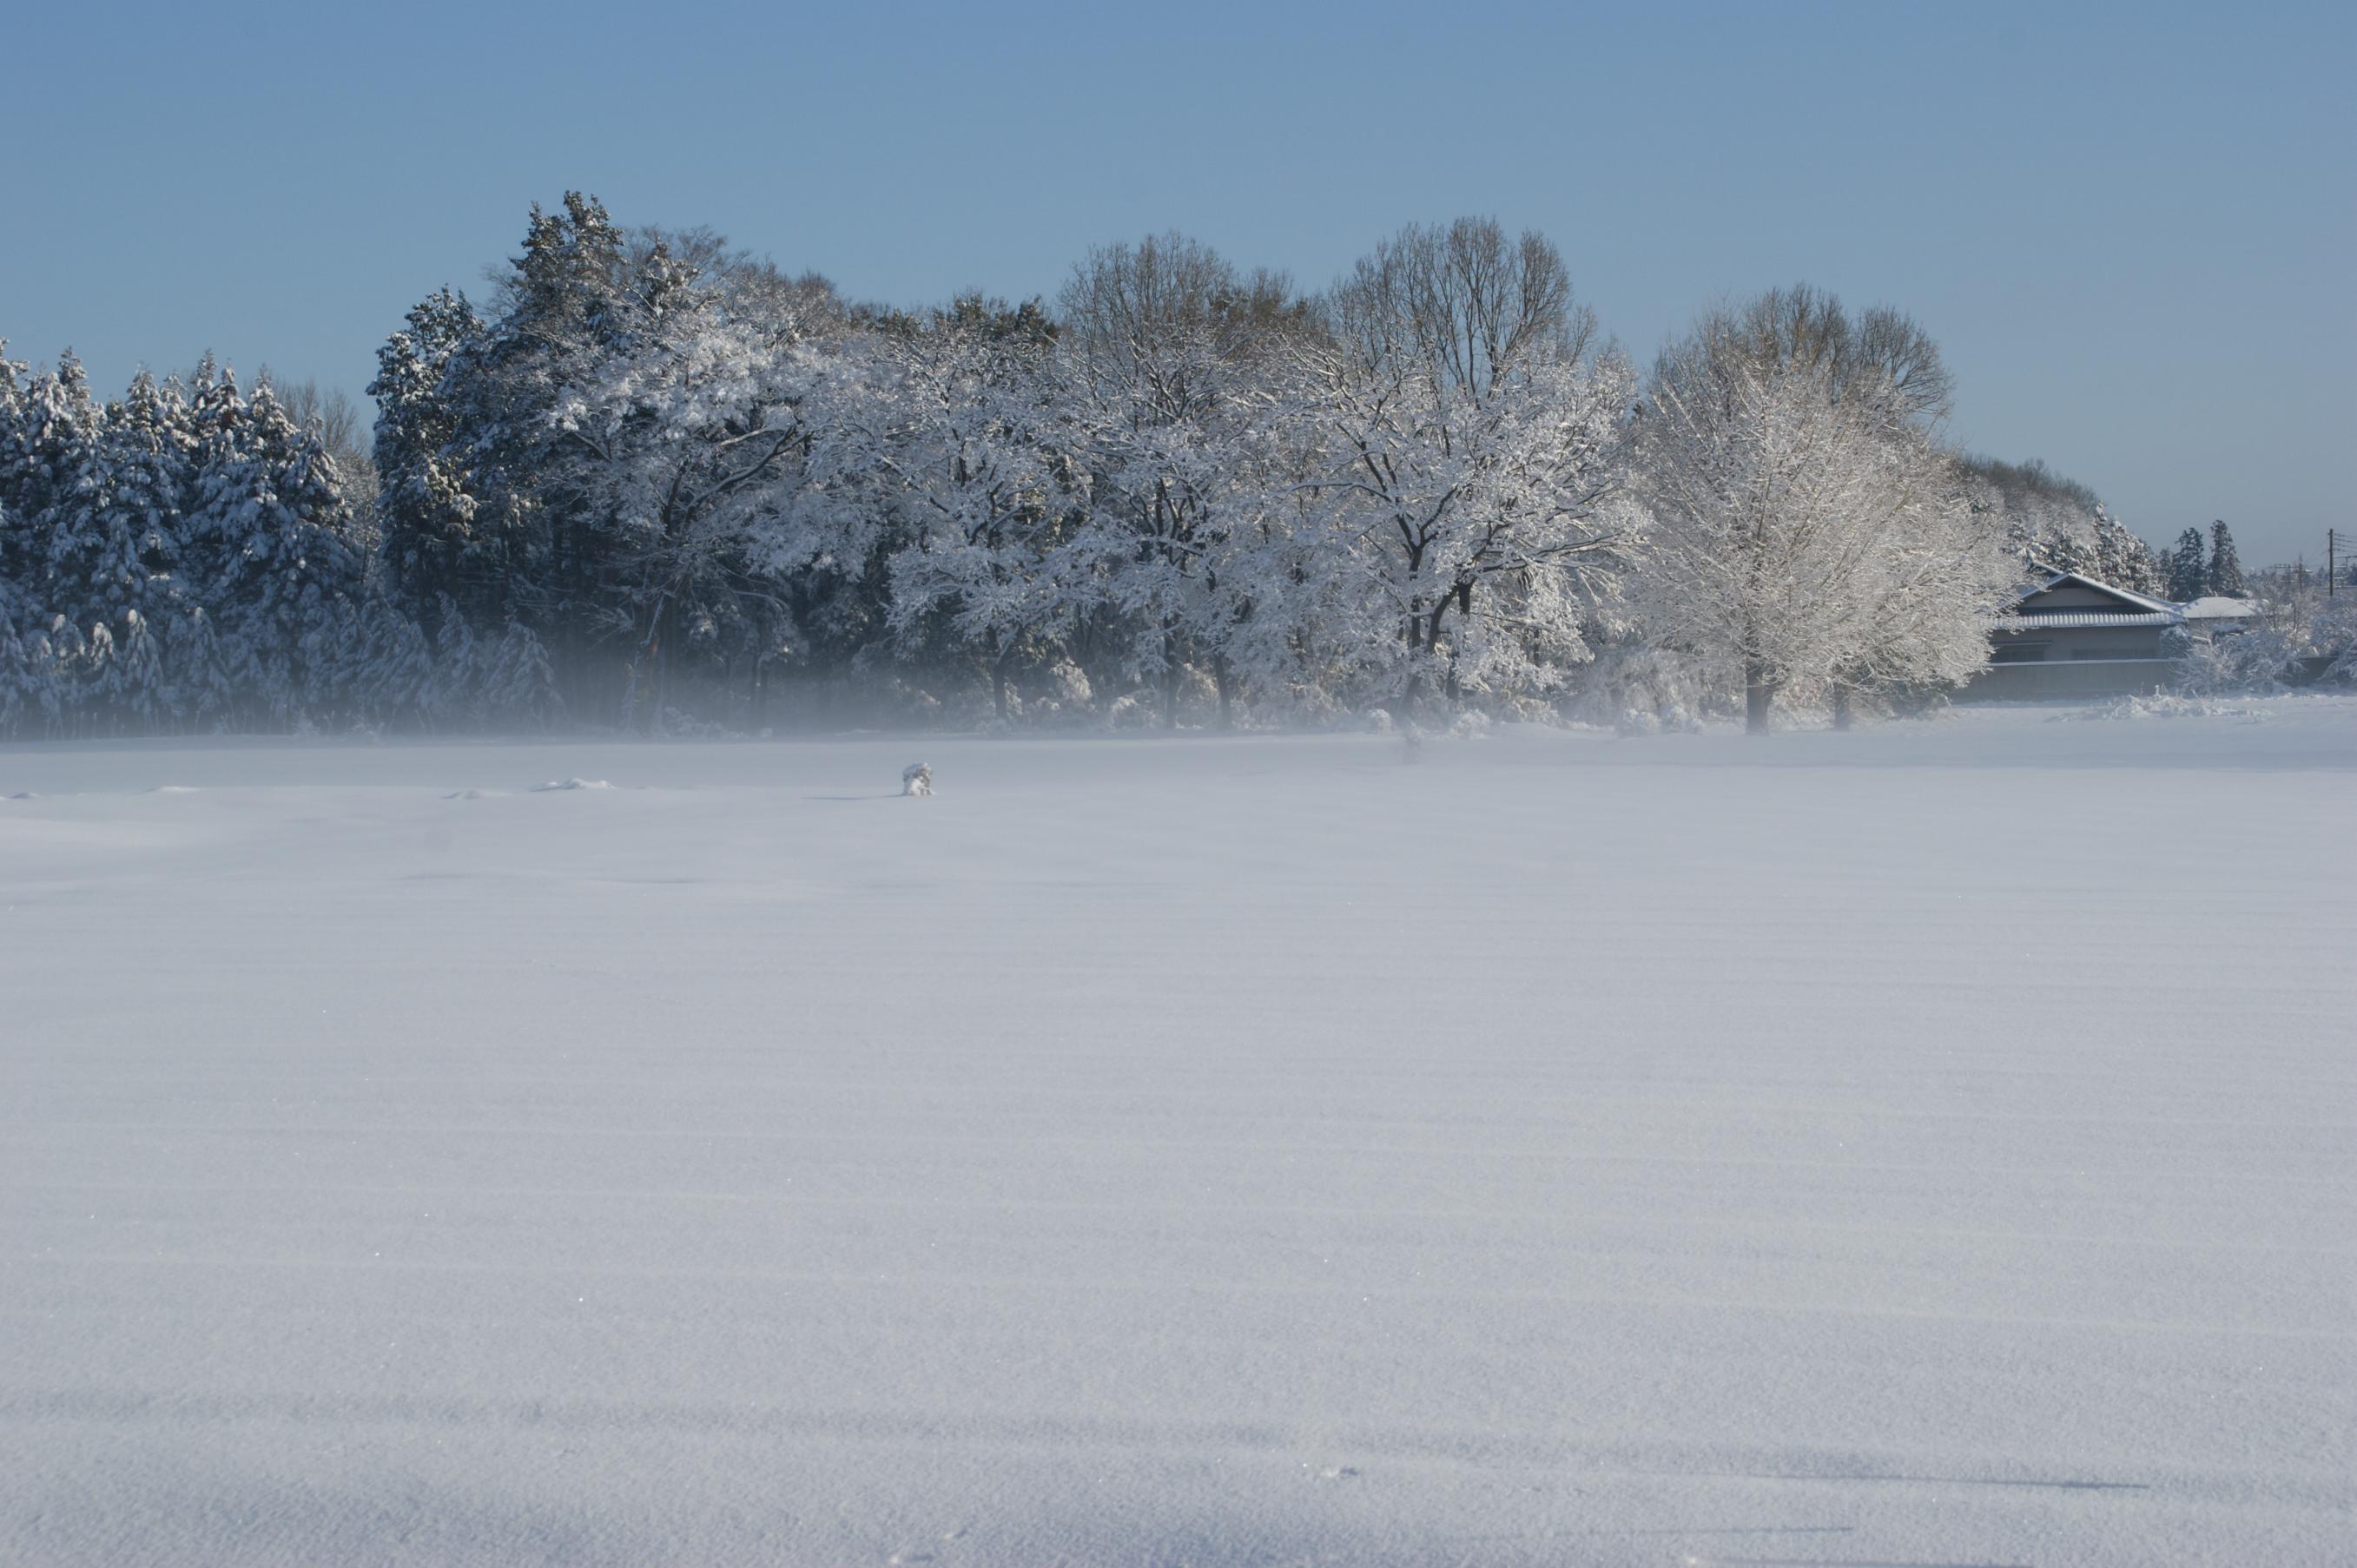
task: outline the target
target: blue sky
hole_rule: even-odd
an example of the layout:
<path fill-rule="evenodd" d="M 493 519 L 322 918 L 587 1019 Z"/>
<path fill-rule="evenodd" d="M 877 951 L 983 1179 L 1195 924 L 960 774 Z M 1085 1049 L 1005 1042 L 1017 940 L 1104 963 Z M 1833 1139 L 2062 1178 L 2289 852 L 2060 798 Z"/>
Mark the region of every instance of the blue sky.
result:
<path fill-rule="evenodd" d="M 11 108 L 11 152 L 0 165 L 0 328 L 13 357 L 46 360 L 70 344 L 110 391 L 143 362 L 175 368 L 204 351 L 361 392 L 380 342 L 414 299 L 444 282 L 470 288 L 518 243 L 529 203 L 590 189 L 625 223 L 709 224 L 791 269 L 817 268 L 855 296 L 920 304 L 973 285 L 1011 296 L 1051 292 L 1088 245 L 1172 227 L 1318 285 L 1403 221 L 1480 212 L 1546 231 L 1564 248 L 1581 295 L 1641 359 L 1709 299 L 1800 279 L 1912 312 L 1939 338 L 1961 381 L 1954 435 L 1978 451 L 2047 461 L 2093 486 L 2148 538 L 2225 516 L 2253 563 L 2320 553 L 2324 527 L 2357 521 L 2357 5 L 628 5 L 588 0 L 556 10 L 470 6 L 16 6 L 0 35 L 0 92 Z"/>

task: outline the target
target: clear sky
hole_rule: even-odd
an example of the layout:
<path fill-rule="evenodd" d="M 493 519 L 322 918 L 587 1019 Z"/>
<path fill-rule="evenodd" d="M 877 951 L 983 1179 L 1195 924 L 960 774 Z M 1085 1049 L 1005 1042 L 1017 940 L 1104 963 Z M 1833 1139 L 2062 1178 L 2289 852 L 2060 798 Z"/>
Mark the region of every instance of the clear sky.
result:
<path fill-rule="evenodd" d="M 2324 528 L 2357 521 L 2357 5 L 1504 5 L 1365 0 L 1354 5 L 692 5 L 213 6 L 12 4 L 0 26 L 0 92 L 11 126 L 0 169 L 0 328 L 13 357 L 47 360 L 71 345 L 110 392 L 142 362 L 174 369 L 207 349 L 359 393 L 404 308 L 441 283 L 479 289 L 483 267 L 516 251 L 529 203 L 587 188 L 625 223 L 708 224 L 793 270 L 822 270 L 852 296 L 918 305 L 970 285 L 1013 296 L 1051 292 L 1088 245 L 1174 227 L 1316 286 L 1405 220 L 1481 212 L 1552 235 L 1606 326 L 1643 359 L 1708 299 L 1799 280 L 1911 311 L 1938 337 L 1961 381 L 1954 435 L 1977 451 L 2048 462 L 2092 485 L 2147 538 L 2226 517 L 2252 564 L 2320 553 Z"/>

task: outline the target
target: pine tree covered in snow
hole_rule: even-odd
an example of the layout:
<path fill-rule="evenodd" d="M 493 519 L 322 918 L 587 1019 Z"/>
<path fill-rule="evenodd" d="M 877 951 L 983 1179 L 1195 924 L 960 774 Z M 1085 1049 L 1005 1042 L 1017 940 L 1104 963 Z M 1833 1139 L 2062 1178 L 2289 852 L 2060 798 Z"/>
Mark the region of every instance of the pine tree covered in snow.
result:
<path fill-rule="evenodd" d="M 213 618 L 234 682 L 273 725 L 289 722 L 298 714 L 334 711 L 341 695 L 334 686 L 344 599 L 361 589 L 361 561 L 341 529 L 346 518 L 331 460 L 314 434 L 296 429 L 265 381 L 248 401 L 240 397 L 233 377 L 225 376 L 199 400 L 194 492 L 182 552 L 192 586 Z"/>
<path fill-rule="evenodd" d="M 404 328 L 378 350 L 378 374 L 366 389 L 380 409 L 373 450 L 381 484 L 378 504 L 382 557 L 391 593 L 414 617 L 428 617 L 444 602 L 482 618 L 500 613 L 505 594 L 494 573 L 475 567 L 473 526 L 476 506 L 466 448 L 458 444 L 459 414 L 443 385 L 451 359 L 481 337 L 484 326 L 465 296 L 445 288 L 409 311 Z"/>
<path fill-rule="evenodd" d="M 186 468 L 195 437 L 176 387 L 159 385 L 143 370 L 122 402 L 108 408 L 102 426 L 84 449 L 74 501 L 53 519 L 48 542 L 54 606 L 81 621 L 118 619 L 127 613 L 167 614 L 178 591 L 173 578 L 181 531 Z"/>
<path fill-rule="evenodd" d="M 201 605 L 185 603 L 167 637 L 176 726 L 205 732 L 228 725 L 240 710 L 234 674 L 214 633 L 213 622 Z"/>
<path fill-rule="evenodd" d="M 2211 555 L 2204 585 L 2208 595 L 2234 598 L 2244 597 L 2248 592 L 2248 586 L 2230 530 L 2222 519 L 2213 522 L 2211 532 Z"/>
<path fill-rule="evenodd" d="M 122 399 L 102 405 L 91 397 L 79 364 L 69 355 L 50 372 L 0 360 L 0 734 L 106 734 L 372 718 L 381 703 L 423 717 L 423 707 L 401 698 L 400 661 L 419 639 L 397 631 L 401 616 L 370 591 L 363 540 L 319 430 L 295 423 L 265 383 L 250 399 L 207 357 L 187 385 L 140 372 Z"/>
<path fill-rule="evenodd" d="M 2180 602 L 2190 602 L 2203 596 L 2207 590 L 2209 573 L 2205 559 L 2204 541 L 2200 530 L 2190 527 L 2183 531 L 2169 559 L 2165 591 L 2169 598 Z"/>

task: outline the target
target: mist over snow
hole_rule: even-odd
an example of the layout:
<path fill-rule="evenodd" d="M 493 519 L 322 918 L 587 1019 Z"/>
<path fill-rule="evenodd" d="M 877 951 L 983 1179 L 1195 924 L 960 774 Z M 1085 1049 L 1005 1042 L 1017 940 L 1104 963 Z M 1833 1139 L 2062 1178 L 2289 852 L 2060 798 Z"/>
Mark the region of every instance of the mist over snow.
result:
<path fill-rule="evenodd" d="M 2351 1064 L 2357 700 L 2311 696 L 1974 712 L 1846 734 L 1612 736 L 1498 725 L 1482 736 L 852 739 L 828 743 L 143 741 L 0 747 L 0 1556 L 22 1563 L 2332 1563 L 2357 1540 L 2357 1069 Z"/>

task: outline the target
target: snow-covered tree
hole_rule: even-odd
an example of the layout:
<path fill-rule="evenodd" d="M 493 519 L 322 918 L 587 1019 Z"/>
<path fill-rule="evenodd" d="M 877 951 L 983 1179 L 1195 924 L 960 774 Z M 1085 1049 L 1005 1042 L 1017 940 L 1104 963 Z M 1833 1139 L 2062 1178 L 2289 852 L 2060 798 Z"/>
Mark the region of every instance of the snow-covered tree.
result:
<path fill-rule="evenodd" d="M 124 610 L 120 635 L 113 638 L 112 657 L 104 671 L 97 700 L 121 725 L 135 731 L 151 731 L 169 726 L 178 717 L 161 649 L 148 620 L 135 607 Z"/>
<path fill-rule="evenodd" d="M 763 532 L 787 513 L 795 485 L 785 477 L 806 456 L 797 405 L 813 370 L 796 348 L 816 317 L 841 322 L 822 279 L 790 279 L 730 252 L 709 232 L 625 234 L 594 199 L 575 192 L 553 214 L 534 207 L 522 253 L 494 288 L 485 315 L 447 293 L 425 301 L 379 355 L 379 449 L 388 573 L 408 614 L 430 621 L 448 601 L 479 639 L 505 639 L 510 622 L 522 624 L 584 717 L 658 716 L 682 669 L 758 669 L 777 649 L 787 594 L 759 563 L 777 542 Z"/>
<path fill-rule="evenodd" d="M 226 727 L 236 714 L 238 693 L 231 663 L 214 633 L 213 620 L 199 605 L 186 604 L 167 635 L 176 716 L 180 725 L 199 731 Z"/>
<path fill-rule="evenodd" d="M 597 502 L 582 490 L 583 465 L 564 449 L 576 440 L 558 412 L 564 401 L 604 375 L 608 358 L 628 347 L 635 323 L 625 237 L 596 199 L 568 191 L 557 213 L 533 207 L 523 246 L 493 293 L 496 314 L 475 334 L 459 319 L 436 323 L 435 339 L 413 350 L 428 361 L 447 349 L 436 394 L 449 423 L 451 433 L 438 450 L 414 527 L 425 557 L 411 591 L 419 597 L 447 593 L 487 627 L 511 614 L 546 629 L 565 676 L 591 708 L 615 712 L 627 681 L 631 614 L 616 612 L 616 570 Z M 416 473 L 420 460 L 395 451 L 379 458 L 392 486 L 395 472 Z"/>
<path fill-rule="evenodd" d="M 1986 661 L 1987 621 L 2017 574 L 1987 531 L 1977 528 L 1933 426 L 1943 406 L 1874 360 L 1846 352 L 1836 304 L 1813 295 L 1804 314 L 1789 295 L 1767 295 L 1743 309 L 1713 311 L 1660 357 L 1648 383 L 1643 418 L 1643 487 L 1654 523 L 1643 591 L 1648 621 L 1665 642 L 1717 664 L 1742 685 L 1749 729 L 1763 732 L 1778 697 L 1895 690 L 1958 684 Z M 1798 317 L 1823 328 L 1811 338 L 1783 329 Z"/>
<path fill-rule="evenodd" d="M 98 476 L 97 447 L 104 426 L 104 410 L 91 398 L 86 376 L 78 360 L 68 350 L 53 371 L 38 372 L 9 398 L 10 425 L 5 448 L 0 452 L 0 493 L 16 524 L 0 541 L 0 569 L 49 612 L 70 608 L 79 617 L 85 585 L 58 580 L 59 535 L 79 541 L 95 530 L 93 487 Z"/>
<path fill-rule="evenodd" d="M 2202 597 L 2207 590 L 2209 574 L 2205 559 L 2204 542 L 2200 529 L 2189 527 L 2180 533 L 2176 548 L 2169 556 L 2165 587 L 2168 597 L 2179 602 L 2189 602 Z"/>
<path fill-rule="evenodd" d="M 343 623 L 340 601 L 361 590 L 361 562 L 345 532 L 350 521 L 330 459 L 315 434 L 296 428 L 264 381 L 249 400 L 241 397 L 232 376 L 226 374 L 199 392 L 194 410 L 198 438 L 194 488 L 181 553 L 192 588 L 210 613 L 231 683 L 254 716 L 276 725 L 330 707 L 340 698 L 333 684 Z"/>
<path fill-rule="evenodd" d="M 1273 381 L 1305 313 L 1283 276 L 1241 271 L 1208 247 L 1176 233 L 1097 250 L 1078 266 L 1063 295 L 1065 360 L 1079 446 L 1089 471 L 1086 519 L 1067 548 L 1119 639 L 1121 672 L 1155 689 L 1164 728 L 1176 725 L 1180 686 L 1191 669 L 1208 673 L 1228 716 L 1240 676 L 1230 645 L 1259 607 L 1235 555 L 1254 546 L 1267 503 L 1254 447 L 1271 415 Z"/>
<path fill-rule="evenodd" d="M 473 694 L 479 713 L 488 722 L 503 726 L 543 725 L 563 709 L 552 663 L 543 641 L 529 626 L 510 620 L 479 660 Z"/>
<path fill-rule="evenodd" d="M 1054 659 L 1064 629 L 1083 607 L 1071 552 L 1060 548 L 1086 508 L 1085 474 L 1071 449 L 1078 437 L 1057 372 L 1054 325 L 1038 300 L 1013 307 L 969 295 L 926 319 L 894 324 L 879 341 L 897 375 L 892 390 L 899 406 L 876 467 L 890 487 L 876 499 L 905 519 L 905 535 L 890 556 L 890 626 L 910 651 L 942 652 L 928 633 L 943 626 L 952 643 L 972 650 L 986 670 L 997 717 L 1009 717 L 1008 687 L 1018 666 Z"/>
<path fill-rule="evenodd" d="M 465 296 L 444 288 L 409 311 L 404 328 L 378 349 L 378 374 L 366 389 L 379 407 L 372 454 L 379 477 L 378 525 L 389 591 L 414 615 L 425 615 L 445 601 L 456 607 L 462 596 L 479 619 L 500 614 L 505 587 L 485 571 L 470 571 L 476 500 L 468 446 L 460 442 L 459 413 L 443 382 L 452 358 L 481 338 L 485 327 Z"/>
<path fill-rule="evenodd" d="M 1576 305 L 1559 252 L 1535 232 L 1510 241 L 1494 220 L 1465 219 L 1445 228 L 1414 224 L 1360 262 L 1323 301 L 1324 336 L 1309 350 L 1307 403 L 1325 438 L 1318 490 L 1329 503 L 1327 524 L 1361 563 L 1371 618 L 1386 625 L 1402 703 L 1412 710 L 1426 691 L 1516 693 L 1552 685 L 1554 670 L 1587 656 L 1580 621 L 1615 562 L 1636 542 L 1641 515 L 1629 502 L 1622 440 L 1634 378 L 1623 356 L 1598 342 L 1594 313 Z"/>
<path fill-rule="evenodd" d="M 695 642 L 716 643 L 761 596 L 755 570 L 756 532 L 779 509 L 778 489 L 807 447 L 798 409 L 813 376 L 798 346 L 802 322 L 791 316 L 743 315 L 658 243 L 641 266 L 627 304 L 629 329 L 602 359 L 577 366 L 550 417 L 559 436 L 542 476 L 572 499 L 605 564 L 608 613 L 620 622 L 630 680 L 624 710 L 655 716 L 669 703 L 675 674 Z"/>
<path fill-rule="evenodd" d="M 71 354 L 41 372 L 0 356 L 0 732 L 59 734 L 350 722 L 422 726 L 716 718 L 759 726 L 773 688 L 887 696 L 921 712 L 987 688 L 1002 717 L 1080 703 L 1174 726 L 1190 703 L 1246 718 L 1473 702 L 1513 712 L 1562 704 L 1573 669 L 1608 647 L 1615 665 L 1587 693 L 1676 721 L 1741 685 L 1756 722 L 1777 702 L 1935 691 L 1976 668 L 1996 587 L 2031 561 L 2180 598 L 2242 586 L 2225 525 L 2170 558 L 2175 582 L 2090 491 L 2043 467 L 1953 457 L 1939 435 L 1951 385 L 1935 344 L 1910 319 L 1793 288 L 1707 317 L 1645 386 L 1574 298 L 1555 247 L 1482 220 L 1405 229 L 1316 298 L 1168 233 L 1085 257 L 1054 306 L 964 298 L 914 315 L 846 305 L 822 278 L 789 275 L 705 231 L 623 230 L 591 196 L 533 212 L 521 252 L 477 305 L 446 288 L 420 301 L 378 353 L 373 456 L 362 463 L 337 393 L 238 381 L 207 358 L 185 382 L 142 374 L 119 401 L 98 403 Z"/>
<path fill-rule="evenodd" d="M 182 525 L 181 512 L 194 437 L 185 403 L 175 388 L 141 371 L 123 401 L 109 407 L 102 427 L 85 448 L 73 499 L 51 516 L 47 576 L 53 585 L 54 606 L 80 621 L 143 612 L 151 617 L 167 613 L 177 590 L 173 578 Z"/>
<path fill-rule="evenodd" d="M 63 708 L 64 693 L 59 687 L 51 648 L 41 631 L 42 618 L 38 607 L 15 579 L 0 575 L 0 736 L 45 733 L 53 728 Z M 0 360 L 0 439 L 5 439 L 10 411 L 6 405 L 8 364 Z M 6 537 L 13 525 L 9 502 L 0 496 L 0 540 Z"/>
<path fill-rule="evenodd" d="M 2236 598 L 2244 597 L 2249 590 L 2230 530 L 2222 519 L 2213 522 L 2211 532 L 2211 554 L 2206 575 L 2205 587 L 2208 595 Z"/>
<path fill-rule="evenodd" d="M 1987 457 L 1967 456 L 1958 459 L 1971 506 L 1990 526 L 2003 529 L 2011 551 L 2027 564 L 2070 571 L 2135 592 L 2158 596 L 2165 590 L 2164 572 L 2149 545 L 2126 527 L 2088 487 L 2058 473 L 2038 459 L 2016 465 Z"/>

